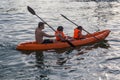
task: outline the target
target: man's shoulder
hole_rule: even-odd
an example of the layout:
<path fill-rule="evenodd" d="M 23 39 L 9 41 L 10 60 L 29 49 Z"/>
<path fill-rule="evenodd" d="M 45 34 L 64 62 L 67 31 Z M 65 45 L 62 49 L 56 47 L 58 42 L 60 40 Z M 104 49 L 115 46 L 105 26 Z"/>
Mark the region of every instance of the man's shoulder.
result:
<path fill-rule="evenodd" d="M 44 31 L 37 29 L 36 30 L 37 33 L 41 33 L 42 34 L 43 33 L 44 35 Z"/>

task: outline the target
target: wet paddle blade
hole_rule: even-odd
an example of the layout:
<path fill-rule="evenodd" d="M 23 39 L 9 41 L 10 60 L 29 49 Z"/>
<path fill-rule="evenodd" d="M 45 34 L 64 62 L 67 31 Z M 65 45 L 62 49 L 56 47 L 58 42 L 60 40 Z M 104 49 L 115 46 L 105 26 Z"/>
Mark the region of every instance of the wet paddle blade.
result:
<path fill-rule="evenodd" d="M 30 7 L 28 5 L 27 8 L 28 10 L 31 14 L 36 15 L 35 11 Z"/>
<path fill-rule="evenodd" d="M 66 40 L 66 41 L 71 47 L 75 48 L 75 47 L 70 41 Z"/>

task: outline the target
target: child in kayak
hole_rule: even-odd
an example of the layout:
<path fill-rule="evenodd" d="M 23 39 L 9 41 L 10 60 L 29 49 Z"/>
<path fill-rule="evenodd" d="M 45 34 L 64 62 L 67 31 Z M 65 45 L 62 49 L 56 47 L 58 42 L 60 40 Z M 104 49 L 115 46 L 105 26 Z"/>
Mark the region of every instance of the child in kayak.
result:
<path fill-rule="evenodd" d="M 73 35 L 74 39 L 78 39 L 76 40 L 80 39 L 84 39 L 84 36 L 82 34 L 82 26 L 78 26 L 78 27 L 74 29 L 74 37 Z"/>
<path fill-rule="evenodd" d="M 58 26 L 57 31 L 55 33 L 56 37 L 56 41 L 60 41 L 64 42 L 66 40 L 70 39 L 70 37 L 65 35 L 63 31 L 64 27 L 63 29 L 63 26 Z"/>
<path fill-rule="evenodd" d="M 47 34 L 43 31 L 42 31 L 44 28 L 44 24 L 46 23 L 40 22 L 39 21 L 38 26 L 35 31 L 35 38 L 37 43 L 42 43 L 40 44 L 45 43 L 53 43 L 53 40 L 47 39 L 43 39 L 43 37 L 55 37 L 55 35 L 51 35 Z"/>

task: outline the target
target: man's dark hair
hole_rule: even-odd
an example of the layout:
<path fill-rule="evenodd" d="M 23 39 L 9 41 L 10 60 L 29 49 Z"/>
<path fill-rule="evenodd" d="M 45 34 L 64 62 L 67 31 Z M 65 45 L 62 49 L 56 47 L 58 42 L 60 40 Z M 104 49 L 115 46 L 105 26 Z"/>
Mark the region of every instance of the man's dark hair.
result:
<path fill-rule="evenodd" d="M 39 22 L 38 24 L 38 28 L 39 28 L 45 24 L 43 22 Z"/>

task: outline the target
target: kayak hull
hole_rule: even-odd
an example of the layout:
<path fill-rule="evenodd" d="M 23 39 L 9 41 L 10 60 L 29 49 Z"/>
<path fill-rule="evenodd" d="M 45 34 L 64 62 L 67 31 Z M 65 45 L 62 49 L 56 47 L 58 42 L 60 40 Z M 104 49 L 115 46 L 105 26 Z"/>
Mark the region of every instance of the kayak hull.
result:
<path fill-rule="evenodd" d="M 38 50 L 42 50 L 41 51 L 45 50 L 58 49 L 67 48 L 71 46 L 66 42 L 59 42 L 44 44 L 39 44 L 34 41 L 30 41 L 32 42 L 26 42 L 18 44 L 16 48 L 18 50 L 30 50 L 31 51 L 36 50 L 34 51 Z M 99 42 L 103 40 L 109 35 L 110 31 L 111 30 L 105 30 L 97 32 L 90 34 L 89 34 L 85 36 L 87 38 L 79 40 L 74 40 L 70 42 L 76 46 L 82 46 L 90 44 L 95 44 L 93 43 Z"/>

